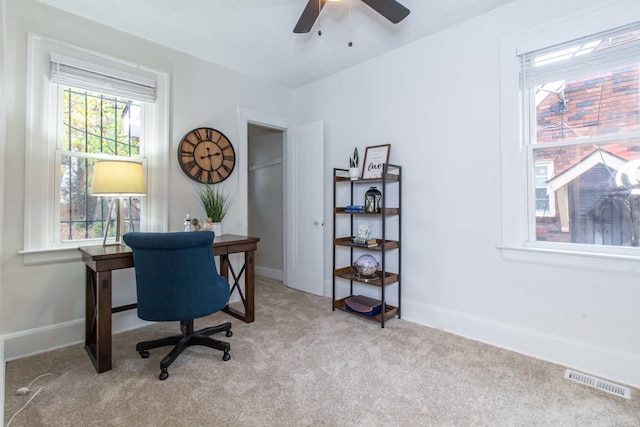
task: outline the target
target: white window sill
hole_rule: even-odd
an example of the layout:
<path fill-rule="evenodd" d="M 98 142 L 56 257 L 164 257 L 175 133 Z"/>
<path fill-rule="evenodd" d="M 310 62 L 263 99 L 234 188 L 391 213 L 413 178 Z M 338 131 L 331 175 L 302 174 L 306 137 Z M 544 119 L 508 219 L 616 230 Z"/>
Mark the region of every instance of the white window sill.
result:
<path fill-rule="evenodd" d="M 636 274 L 640 273 L 640 255 L 609 254 L 584 252 L 567 249 L 557 249 L 534 247 L 518 246 L 520 247 L 499 246 L 496 248 L 501 251 L 503 259 L 508 261 L 521 262 L 587 270 L 627 274 Z"/>
<path fill-rule="evenodd" d="M 23 262 L 27 265 L 33 265 L 59 263 L 81 261 L 81 255 L 78 249 L 79 247 L 90 246 L 96 246 L 101 243 L 101 239 L 99 244 L 92 241 L 79 242 L 73 246 L 69 246 L 50 248 L 31 250 L 24 250 L 17 252 L 23 256 Z"/>

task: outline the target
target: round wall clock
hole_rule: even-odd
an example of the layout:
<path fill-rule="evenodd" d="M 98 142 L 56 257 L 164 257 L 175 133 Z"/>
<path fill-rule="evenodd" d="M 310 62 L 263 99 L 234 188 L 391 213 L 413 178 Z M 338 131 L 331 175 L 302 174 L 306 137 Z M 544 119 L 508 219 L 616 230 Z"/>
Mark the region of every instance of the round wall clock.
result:
<path fill-rule="evenodd" d="M 229 140 L 223 133 L 211 128 L 202 127 L 193 130 L 187 133 L 182 139 L 178 148 L 178 161 L 183 171 L 193 180 L 202 183 L 207 183 L 211 184 L 218 183 L 228 178 L 234 168 L 236 159 L 234 150 Z"/>

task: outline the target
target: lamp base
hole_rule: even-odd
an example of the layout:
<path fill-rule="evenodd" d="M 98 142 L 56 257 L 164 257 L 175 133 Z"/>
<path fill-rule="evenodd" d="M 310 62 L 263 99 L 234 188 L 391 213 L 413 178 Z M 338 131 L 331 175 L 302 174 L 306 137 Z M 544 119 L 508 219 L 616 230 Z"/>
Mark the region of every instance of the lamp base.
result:
<path fill-rule="evenodd" d="M 107 222 L 107 226 L 104 233 L 103 247 L 110 246 L 125 246 L 122 236 L 124 233 L 122 229 L 123 225 L 121 218 L 123 217 L 124 207 L 124 200 L 120 197 L 113 197 L 110 203 L 109 214 Z M 116 232 L 115 241 L 112 243 L 107 243 L 107 240 L 114 204 L 116 205 Z"/>

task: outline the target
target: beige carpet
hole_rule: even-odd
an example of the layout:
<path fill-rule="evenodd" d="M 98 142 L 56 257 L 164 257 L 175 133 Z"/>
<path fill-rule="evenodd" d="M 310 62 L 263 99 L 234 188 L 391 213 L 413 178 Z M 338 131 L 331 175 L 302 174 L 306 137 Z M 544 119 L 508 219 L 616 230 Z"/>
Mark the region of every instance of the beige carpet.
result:
<path fill-rule="evenodd" d="M 151 358 L 142 360 L 134 349 L 135 342 L 177 332 L 177 324 L 159 324 L 114 336 L 113 370 L 98 375 L 81 345 L 7 363 L 5 423 L 42 387 L 41 391 L 14 419 L 10 426 L 302 426 L 311 425 L 344 426 L 640 426 L 640 391 L 633 389 L 630 401 L 562 378 L 565 368 L 397 319 L 390 320 L 386 328 L 342 312 L 331 312 L 330 300 L 291 290 L 277 282 L 259 277 L 256 293 L 257 301 L 256 322 L 249 324 L 233 319 L 233 337 L 227 339 L 231 344 L 231 361 L 221 361 L 222 352 L 197 347 L 186 350 L 170 368 L 167 381 L 158 381 L 159 361 L 169 349 L 152 350 Z M 230 320 L 230 316 L 220 313 L 198 321 L 198 328 Z M 15 395 L 15 391 L 45 373 L 55 373 L 36 380 L 29 395 Z"/>

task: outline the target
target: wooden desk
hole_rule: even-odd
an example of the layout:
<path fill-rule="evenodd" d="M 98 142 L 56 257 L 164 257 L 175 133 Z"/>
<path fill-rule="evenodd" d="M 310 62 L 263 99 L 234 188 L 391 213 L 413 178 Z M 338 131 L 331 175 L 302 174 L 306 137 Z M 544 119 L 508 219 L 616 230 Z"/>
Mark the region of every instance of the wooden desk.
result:
<path fill-rule="evenodd" d="M 85 331 L 85 348 L 98 373 L 110 370 L 112 366 L 112 314 L 123 311 L 136 308 L 136 303 L 118 307 L 112 307 L 112 270 L 134 267 L 133 255 L 131 249 L 125 246 L 114 245 L 105 247 L 101 246 L 79 247 L 86 268 L 86 308 Z M 231 294 L 237 290 L 244 308 L 244 313 L 227 306 L 223 310 L 231 315 L 249 323 L 254 321 L 254 254 L 259 238 L 226 234 L 214 239 L 214 255 L 220 256 L 220 274 L 228 280 L 231 285 Z M 235 253 L 245 253 L 245 263 L 237 275 L 227 257 Z M 244 273 L 244 294 L 238 282 Z M 233 283 L 229 279 L 229 272 L 231 272 Z"/>

